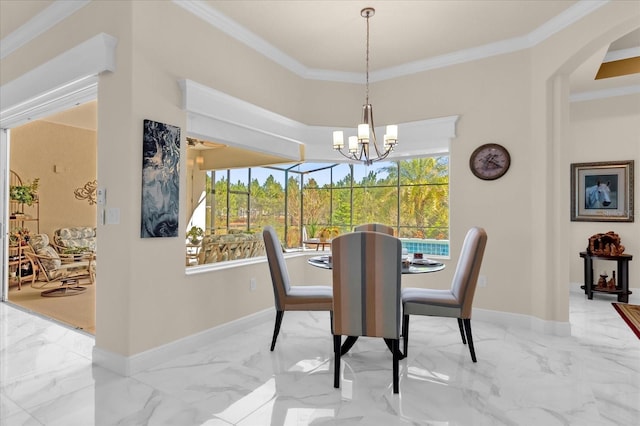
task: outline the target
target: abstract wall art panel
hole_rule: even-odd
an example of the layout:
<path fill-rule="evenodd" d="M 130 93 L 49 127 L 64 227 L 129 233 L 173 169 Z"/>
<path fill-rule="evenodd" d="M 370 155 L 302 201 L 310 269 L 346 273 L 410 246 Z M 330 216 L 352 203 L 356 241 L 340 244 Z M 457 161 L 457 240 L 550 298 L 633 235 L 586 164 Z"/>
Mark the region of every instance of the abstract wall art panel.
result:
<path fill-rule="evenodd" d="M 175 126 L 144 119 L 143 146 L 142 179 L 141 238 L 168 237 L 178 237 L 179 210 L 180 128 Z"/>

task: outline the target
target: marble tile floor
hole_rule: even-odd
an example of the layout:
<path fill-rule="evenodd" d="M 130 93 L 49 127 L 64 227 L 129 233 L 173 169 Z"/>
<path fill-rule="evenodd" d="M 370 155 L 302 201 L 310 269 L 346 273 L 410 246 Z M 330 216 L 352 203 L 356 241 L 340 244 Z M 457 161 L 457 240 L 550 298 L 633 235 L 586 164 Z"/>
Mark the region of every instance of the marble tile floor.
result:
<path fill-rule="evenodd" d="M 596 295 L 590 302 L 578 287 L 570 288 L 572 337 L 563 338 L 476 320 L 472 322 L 479 363 L 472 364 L 467 347 L 461 343 L 455 319 L 413 317 L 409 356 L 400 363 L 400 394 L 394 395 L 391 388 L 391 356 L 381 339 L 361 339 L 343 359 L 342 389 L 333 389 L 333 358 L 328 313 L 286 312 L 275 352 L 268 351 L 273 322 L 267 322 L 156 367 L 127 378 L 92 365 L 91 354 L 94 338 L 0 302 L 0 424 L 4 426 L 27 425 L 67 426 L 110 425 L 205 425 L 209 426 L 254 425 L 572 425 L 640 425 L 640 342 L 611 306 L 612 296 Z M 629 303 L 640 304 L 640 294 L 633 294 Z"/>

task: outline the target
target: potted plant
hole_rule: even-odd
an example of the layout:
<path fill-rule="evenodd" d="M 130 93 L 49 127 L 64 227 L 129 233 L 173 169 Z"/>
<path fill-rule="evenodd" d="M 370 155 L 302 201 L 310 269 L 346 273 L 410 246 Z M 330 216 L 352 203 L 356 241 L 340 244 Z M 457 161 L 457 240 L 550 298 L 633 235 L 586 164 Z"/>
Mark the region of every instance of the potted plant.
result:
<path fill-rule="evenodd" d="M 37 199 L 37 195 L 39 183 L 39 178 L 35 178 L 32 183 L 30 183 L 23 185 L 16 185 L 10 186 L 10 192 L 9 190 L 10 199 L 22 204 L 26 204 L 30 207 Z"/>
<path fill-rule="evenodd" d="M 22 227 L 24 228 L 14 228 L 9 236 L 9 242 L 11 246 L 26 245 L 30 240 L 30 229 Z"/>
<path fill-rule="evenodd" d="M 319 232 L 318 234 L 320 242 L 326 242 L 329 237 L 330 237 L 330 233 L 327 228 L 322 228 Z"/>
<path fill-rule="evenodd" d="M 204 235 L 204 232 L 202 228 L 196 226 L 192 226 L 189 230 L 186 235 L 191 244 L 195 244 L 193 245 L 199 244 L 200 241 Z"/>
<path fill-rule="evenodd" d="M 317 223 L 313 222 L 309 222 L 311 223 L 308 223 L 308 227 L 309 233 L 308 237 L 311 238 L 315 238 L 316 236 L 318 226 Z"/>
<path fill-rule="evenodd" d="M 20 245 L 20 238 L 18 234 L 14 232 L 11 232 L 9 235 L 9 246 L 12 247 L 16 247 Z"/>
<path fill-rule="evenodd" d="M 330 239 L 337 237 L 339 234 L 339 229 L 336 227 L 324 227 L 320 232 L 319 237 L 321 242 L 325 242 Z"/>

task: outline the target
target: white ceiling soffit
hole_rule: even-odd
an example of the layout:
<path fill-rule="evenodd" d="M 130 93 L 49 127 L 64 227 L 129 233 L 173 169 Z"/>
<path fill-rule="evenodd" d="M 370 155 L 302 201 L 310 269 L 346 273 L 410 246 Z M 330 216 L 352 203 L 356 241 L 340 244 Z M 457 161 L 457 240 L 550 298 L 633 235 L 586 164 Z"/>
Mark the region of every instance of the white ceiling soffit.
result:
<path fill-rule="evenodd" d="M 631 75 L 619 77 L 615 79 L 594 81 L 595 76 L 603 62 L 608 62 L 608 58 L 614 57 L 611 53 L 621 52 L 622 50 L 607 52 L 609 46 L 605 46 L 596 52 L 575 70 L 570 76 L 570 89 L 569 102 L 577 102 L 588 101 L 613 97 L 630 95 L 640 93 L 640 86 L 635 82 L 639 81 L 637 75 Z M 623 49 L 627 53 L 632 53 L 636 50 L 632 49 Z M 640 56 L 640 52 L 637 52 L 636 56 Z"/>
<path fill-rule="evenodd" d="M 187 130 L 191 134 L 196 134 L 205 139 L 237 147 L 286 158 L 295 161 L 315 161 L 344 162 L 346 159 L 332 149 L 332 134 L 333 130 L 355 131 L 355 129 L 311 126 L 295 121 L 224 93 L 190 80 L 182 80 L 178 82 L 183 92 L 183 108 L 188 114 Z M 448 152 L 450 142 L 455 136 L 455 127 L 458 116 L 439 118 L 398 124 L 402 142 L 389 158 L 401 158 L 409 156 L 444 153 Z"/>
<path fill-rule="evenodd" d="M 610 0 L 596 0 L 592 1 L 580 1 L 557 16 L 551 19 L 527 35 L 468 49 L 371 72 L 370 71 L 370 82 L 382 81 L 434 69 L 440 68 L 529 48 L 534 46 L 606 4 Z M 352 83 L 363 83 L 365 79 L 364 73 L 354 73 L 308 68 L 276 47 L 256 35 L 203 1 L 197 0 L 171 0 L 177 5 L 241 42 L 301 77 L 307 79 Z"/>
<path fill-rule="evenodd" d="M 65 19 L 92 1 L 90 0 L 60 0 L 54 2 L 41 12 L 36 15 L 25 24 L 10 34 L 3 38 L 0 47 L 0 59 L 3 59 L 27 43 Z"/>
<path fill-rule="evenodd" d="M 98 74 L 105 71 L 115 71 L 115 51 L 117 39 L 105 33 L 101 33 L 63 53 L 0 87 L 0 128 L 11 128 L 35 120 L 96 98 Z"/>
<path fill-rule="evenodd" d="M 451 141 L 456 137 L 456 125 L 459 115 L 410 122 L 398 123 L 399 142 L 387 158 L 391 160 L 397 160 L 408 158 L 422 157 L 449 153 Z M 356 135 L 357 128 L 328 127 L 320 126 L 305 126 L 305 141 L 309 142 L 305 145 L 305 160 L 317 162 L 354 162 L 347 159 L 333 149 L 332 144 L 334 130 L 342 130 L 347 135 Z M 376 127 L 376 134 L 384 135 L 384 126 Z"/>
<path fill-rule="evenodd" d="M 208 139 L 237 147 L 249 149 L 268 154 L 280 156 L 295 161 L 301 161 L 301 130 L 304 125 L 277 114 L 190 80 L 182 80 L 178 82 L 183 92 L 183 108 L 188 114 L 187 132 L 201 135 Z"/>
<path fill-rule="evenodd" d="M 634 47 L 630 48 L 612 51 L 607 52 L 602 62 L 606 63 L 625 59 L 635 57 L 640 57 L 640 47 Z"/>

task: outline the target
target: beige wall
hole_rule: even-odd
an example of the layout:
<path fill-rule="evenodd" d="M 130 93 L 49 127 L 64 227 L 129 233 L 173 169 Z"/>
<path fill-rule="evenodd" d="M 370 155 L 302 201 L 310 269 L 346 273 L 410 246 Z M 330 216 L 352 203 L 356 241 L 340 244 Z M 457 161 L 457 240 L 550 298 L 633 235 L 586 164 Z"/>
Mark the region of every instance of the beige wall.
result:
<path fill-rule="evenodd" d="M 98 116 L 98 181 L 107 188 L 107 208 L 120 209 L 120 224 L 98 226 L 100 238 L 100 267 L 98 275 L 96 346 L 127 357 L 273 306 L 268 269 L 264 263 L 187 276 L 184 267 L 184 234 L 177 238 L 140 239 L 140 189 L 142 120 L 153 119 L 182 127 L 185 136 L 186 121 L 176 80 L 187 78 L 307 124 L 351 125 L 362 103 L 360 86 L 302 80 L 168 2 L 93 2 L 5 60 L 2 66 L 16 76 L 102 30 L 118 38 L 117 71 L 100 76 Z M 509 54 L 375 84 L 371 89 L 378 122 L 408 121 L 460 114 L 456 138 L 451 145 L 451 261 L 446 271 L 411 284 L 448 286 L 465 232 L 473 225 L 486 227 L 489 237 L 482 274 L 488 277 L 488 286 L 477 291 L 477 308 L 522 314 L 552 322 L 568 321 L 569 257 L 575 255 L 569 243 L 568 203 L 560 201 L 567 191 L 568 164 L 572 159 L 568 144 L 568 108 L 566 78 L 554 78 L 558 69 L 570 74 L 571 68 L 565 64 L 575 53 L 595 49 L 588 43 L 595 38 L 602 46 L 614 39 L 616 31 L 639 12 L 628 2 L 615 2 L 599 8 L 587 21 L 561 32 L 533 50 Z M 498 142 L 509 148 L 514 163 L 505 177 L 495 182 L 478 181 L 468 170 L 468 156 L 478 145 L 488 142 Z M 323 278 L 299 259 L 291 262 L 293 277 L 312 282 Z M 187 174 L 184 166 L 181 173 L 181 205 L 187 205 Z M 256 278 L 258 290 L 249 292 L 249 279 Z M 594 20 L 603 29 L 594 35 Z M 183 231 L 187 220 L 185 211 L 180 226 Z"/>
<path fill-rule="evenodd" d="M 619 234 L 627 253 L 635 256 L 629 266 L 629 279 L 631 287 L 640 288 L 640 261 L 636 265 L 636 260 L 640 260 L 640 101 L 640 94 L 613 98 L 572 103 L 571 108 L 570 144 L 572 162 L 579 163 L 601 161 L 635 161 L 635 189 L 634 193 L 635 205 L 635 223 L 591 222 L 571 222 L 570 228 L 571 238 L 571 282 L 583 283 L 583 261 L 577 254 L 586 249 L 588 239 L 591 235 L 602 232 L 613 231 Z M 598 261 L 595 267 L 595 271 L 607 270 L 609 277 L 616 266 L 615 262 L 605 261 Z"/>
<path fill-rule="evenodd" d="M 73 191 L 96 179 L 96 133 L 88 130 L 39 121 L 12 130 L 11 143 L 10 167 L 19 174 L 24 182 L 39 178 L 40 220 L 40 232 L 45 233 L 52 237 L 55 230 L 62 227 L 77 226 L 96 226 L 96 206 L 75 198 Z"/>

